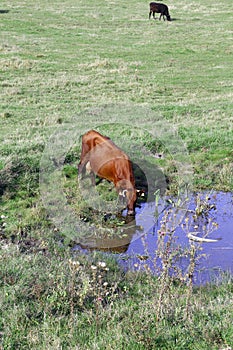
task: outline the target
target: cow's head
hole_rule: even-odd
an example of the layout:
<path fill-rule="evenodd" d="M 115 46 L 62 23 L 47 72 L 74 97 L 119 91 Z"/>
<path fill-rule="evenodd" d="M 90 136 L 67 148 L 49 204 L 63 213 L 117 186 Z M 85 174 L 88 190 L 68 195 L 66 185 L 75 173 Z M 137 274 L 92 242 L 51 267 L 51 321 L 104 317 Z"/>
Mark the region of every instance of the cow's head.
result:
<path fill-rule="evenodd" d="M 134 215 L 135 213 L 135 206 L 137 198 L 137 194 L 136 190 L 134 186 L 130 181 L 126 180 L 120 180 L 116 185 L 117 191 L 119 195 L 127 205 L 128 212 L 126 213 L 129 215 Z"/>

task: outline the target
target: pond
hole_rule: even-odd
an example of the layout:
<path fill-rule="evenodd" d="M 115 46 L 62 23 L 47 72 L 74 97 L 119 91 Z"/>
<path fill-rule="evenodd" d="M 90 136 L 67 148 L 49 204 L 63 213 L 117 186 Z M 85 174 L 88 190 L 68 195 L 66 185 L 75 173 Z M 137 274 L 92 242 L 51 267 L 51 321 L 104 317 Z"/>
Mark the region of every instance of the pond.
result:
<path fill-rule="evenodd" d="M 196 245 L 197 265 L 195 269 L 194 280 L 194 284 L 204 284 L 222 276 L 223 272 L 233 274 L 233 193 L 216 192 L 210 194 L 194 195 L 188 204 L 188 208 L 178 224 L 170 223 L 172 239 L 173 249 L 177 249 L 176 262 L 179 269 L 185 273 L 188 267 L 189 259 L 185 254 L 179 254 L 180 249 L 190 249 L 190 244 Z M 119 238 L 116 236 L 107 240 L 102 238 L 92 241 L 91 245 L 87 244 L 81 248 L 91 248 L 103 250 L 116 254 L 119 264 L 123 266 L 125 270 L 135 270 L 148 268 L 154 272 L 159 266 L 159 262 L 155 268 L 155 260 L 157 261 L 158 242 L 158 237 L 161 233 L 161 222 L 169 209 L 169 201 L 165 209 L 160 208 L 160 214 L 156 216 L 156 210 L 155 203 L 143 203 L 140 208 L 137 208 L 135 219 L 122 228 L 123 235 Z M 199 202 L 199 208 L 203 209 L 197 216 L 197 200 L 201 198 L 201 206 Z M 195 241 L 203 237 L 207 240 L 203 242 L 197 242 Z M 191 231 L 191 237 L 186 237 Z M 172 219 L 167 218 L 168 221 Z"/>
<path fill-rule="evenodd" d="M 195 283 L 199 284 L 203 284 L 210 281 L 219 276 L 224 272 L 233 274 L 233 195 L 230 193 L 217 192 L 219 193 L 212 194 L 208 203 L 210 207 L 213 206 L 213 210 L 210 210 L 208 221 L 207 223 L 204 217 L 204 225 L 207 226 L 210 221 L 213 223 L 213 232 L 209 232 L 207 239 L 213 240 L 213 242 L 208 242 L 196 243 L 201 245 L 202 250 L 200 254 L 204 255 L 199 261 L 196 270 L 194 278 Z M 160 221 L 162 216 L 161 214 L 156 223 L 153 218 L 154 208 L 154 204 L 150 203 L 146 203 L 144 206 L 147 208 L 142 208 L 144 212 L 150 213 L 145 221 L 145 215 L 141 216 L 139 209 L 136 219 L 137 225 L 145 227 L 143 231 L 147 233 L 136 240 L 132 240 L 127 250 L 128 257 L 132 257 L 128 260 L 127 264 L 123 261 L 122 263 L 126 269 L 128 264 L 131 268 L 136 268 L 141 265 L 141 257 L 148 256 L 153 259 L 157 246 L 157 233 L 160 228 Z M 180 225 L 176 229 L 175 235 L 177 245 L 188 246 L 189 240 Z M 189 207 L 191 210 L 195 208 L 195 198 L 193 197 Z M 180 265 L 185 269 L 188 262 L 181 258 Z M 210 226 L 208 231 L 211 231 Z M 200 225 L 198 227 L 200 230 Z"/>

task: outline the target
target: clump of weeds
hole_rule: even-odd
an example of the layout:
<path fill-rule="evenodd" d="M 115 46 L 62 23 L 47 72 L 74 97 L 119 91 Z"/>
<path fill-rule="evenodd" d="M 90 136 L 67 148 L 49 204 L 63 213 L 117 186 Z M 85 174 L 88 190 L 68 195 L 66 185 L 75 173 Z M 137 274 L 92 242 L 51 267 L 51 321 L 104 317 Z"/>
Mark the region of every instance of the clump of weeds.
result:
<path fill-rule="evenodd" d="M 110 270 L 105 261 L 98 261 L 89 265 L 89 270 L 81 263 L 75 259 L 70 259 L 68 260 L 70 275 L 69 289 L 70 299 L 70 316 L 73 321 L 76 313 L 75 309 L 77 306 L 81 308 L 92 308 L 94 311 L 96 334 L 98 334 L 101 323 L 101 316 L 104 307 L 112 305 L 114 300 L 117 298 L 119 289 L 119 280 L 110 281 L 108 274 Z"/>
<path fill-rule="evenodd" d="M 211 204 L 209 196 L 202 197 L 199 195 L 196 199 L 195 209 L 187 211 L 181 227 L 187 241 L 187 245 L 183 248 L 178 242 L 178 237 L 177 228 L 179 220 L 179 211 L 183 209 L 173 201 L 171 207 L 164 211 L 157 233 L 157 237 L 156 250 L 153 257 L 149 254 L 145 236 L 143 240 L 145 255 L 140 257 L 140 265 L 149 277 L 155 274 L 156 278 L 151 279 L 151 287 L 155 289 L 156 298 L 156 302 L 154 306 L 156 321 L 160 322 L 173 313 L 175 308 L 176 301 L 174 298 L 174 285 L 181 286 L 183 303 L 182 319 L 191 321 L 193 313 L 191 303 L 194 287 L 195 271 L 196 273 L 200 260 L 205 256 L 202 252 L 203 248 L 203 242 L 207 241 L 210 234 L 219 227 L 216 222 L 212 219 L 211 212 L 216 208 L 215 204 Z M 183 266 L 182 261 L 185 261 L 185 267 Z"/>

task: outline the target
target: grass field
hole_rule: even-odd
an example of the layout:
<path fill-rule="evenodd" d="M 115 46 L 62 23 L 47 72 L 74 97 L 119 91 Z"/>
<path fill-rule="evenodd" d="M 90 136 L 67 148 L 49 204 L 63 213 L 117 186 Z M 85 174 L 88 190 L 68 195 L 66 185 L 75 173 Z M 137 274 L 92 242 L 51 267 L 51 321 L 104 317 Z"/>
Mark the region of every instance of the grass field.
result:
<path fill-rule="evenodd" d="M 42 159 L 55 155 L 64 162 L 62 185 L 69 201 L 78 213 L 84 207 L 77 189 L 76 168 L 80 155 L 80 136 L 85 130 L 96 128 L 130 150 L 135 149 L 136 158 L 141 158 L 140 149 L 145 149 L 151 156 L 163 151 L 167 157 L 159 160 L 149 157 L 148 161 L 159 167 L 170 180 L 170 188 L 177 191 L 177 164 L 182 163 L 192 170 L 191 185 L 194 190 L 212 189 L 233 191 L 233 90 L 232 1 L 224 0 L 220 4 L 207 0 L 167 2 L 172 21 L 148 20 L 149 2 L 133 0 L 129 2 L 100 0 L 94 3 L 81 0 L 47 1 L 3 1 L 0 6 L 0 83 L 1 95 L 0 118 L 0 216 L 1 258 L 0 337 L 3 349 L 227 349 L 233 346 L 232 311 L 232 280 L 227 278 L 223 285 L 193 291 L 189 313 L 184 301 L 189 292 L 184 285 L 172 286 L 163 299 L 164 312 L 162 321 L 156 320 L 158 284 L 152 276 L 123 276 L 112 260 L 107 261 L 111 274 L 101 271 L 103 282 L 98 280 L 91 267 L 106 258 L 93 252 L 87 259 L 80 257 L 82 269 L 70 260 L 69 247 L 59 247 L 56 228 L 49 219 L 41 199 L 39 180 Z M 106 292 L 110 296 L 106 304 L 98 305 L 98 298 L 105 299 Z M 103 281 L 112 286 L 107 291 Z"/>

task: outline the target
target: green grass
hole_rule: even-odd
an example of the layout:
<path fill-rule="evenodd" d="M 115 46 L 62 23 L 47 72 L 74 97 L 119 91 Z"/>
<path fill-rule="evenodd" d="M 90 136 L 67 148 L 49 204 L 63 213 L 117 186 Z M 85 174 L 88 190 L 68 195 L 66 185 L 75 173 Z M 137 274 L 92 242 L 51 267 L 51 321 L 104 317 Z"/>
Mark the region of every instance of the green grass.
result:
<path fill-rule="evenodd" d="M 210 172 L 213 178 L 207 186 L 232 190 L 232 179 L 222 182 L 218 169 L 226 163 L 232 166 L 232 65 L 230 3 L 226 2 L 222 5 L 224 12 L 210 2 L 169 4 L 171 15 L 175 20 L 171 23 L 148 20 L 148 4 L 138 2 L 128 5 L 120 2 L 109 4 L 100 1 L 97 5 L 88 5 L 84 2 L 57 2 L 46 7 L 43 2 L 36 4 L 29 1 L 24 3 L 2 3 L 1 7 L 10 11 L 6 14 L 1 14 L 2 31 L 1 50 L 1 76 L 2 100 L 1 125 L 2 161 L 8 161 L 7 156 L 20 153 L 24 155 L 33 152 L 39 157 L 48 137 L 57 126 L 69 122 L 74 115 L 80 113 L 78 118 L 84 119 L 84 109 L 111 104 L 127 103 L 133 107 L 139 105 L 153 110 L 155 115 L 159 114 L 170 125 L 178 128 L 179 134 L 186 144 L 195 170 L 199 165 L 203 150 L 207 150 L 208 163 L 201 173 L 195 171 L 195 187 L 202 186 L 203 180 Z M 137 121 L 142 128 L 147 126 L 147 119 L 143 112 Z M 94 127 L 98 122 L 98 116 L 88 120 L 87 128 Z M 215 153 L 222 153 L 221 159 L 215 159 Z M 127 122 L 130 112 L 121 121 Z"/>
<path fill-rule="evenodd" d="M 69 261 L 70 253 L 58 248 L 63 234 L 50 219 L 41 194 L 40 178 L 41 162 L 51 168 L 50 156 L 64 165 L 54 182 L 64 195 L 76 215 L 90 216 L 89 209 L 82 199 L 76 181 L 76 168 L 80 156 L 81 134 L 88 129 L 96 128 L 111 138 L 137 160 L 145 165 L 148 172 L 155 167 L 170 180 L 170 191 L 175 193 L 186 179 L 180 164 L 189 169 L 190 187 L 195 190 L 212 189 L 233 191 L 233 121 L 232 76 L 233 72 L 232 47 L 232 2 L 228 0 L 216 4 L 209 0 L 191 2 L 187 0 L 167 3 L 173 22 L 148 20 L 149 2 L 101 1 L 91 3 L 71 0 L 47 2 L 26 0 L 9 2 L 2 0 L 0 11 L 1 38 L 0 43 L 0 183 L 1 293 L 0 337 L 3 341 L 2 349 L 186 349 L 222 349 L 232 346 L 232 280 L 228 280 L 221 285 L 196 290 L 192 297 L 192 323 L 184 320 L 184 296 L 187 292 L 184 285 L 171 287 L 172 298 L 164 299 L 165 314 L 162 322 L 156 322 L 158 283 L 151 276 L 123 275 L 111 260 L 108 279 L 117 286 L 107 304 L 99 309 L 94 300 L 101 287 L 93 278 L 91 263 L 100 257 L 91 254 L 82 260 L 83 270 L 78 281 Z M 79 282 L 86 283 L 86 293 L 79 289 Z M 165 155 L 161 160 L 153 157 L 158 153 Z M 103 188 L 111 200 L 113 195 Z"/>
<path fill-rule="evenodd" d="M 184 319 L 185 301 L 187 290 L 185 286 L 171 282 L 170 291 L 164 295 L 163 306 L 163 318 L 160 322 L 156 321 L 157 303 L 157 293 L 162 286 L 152 277 L 137 273 L 122 274 L 111 259 L 104 257 L 108 271 L 99 266 L 99 262 L 104 266 L 101 254 L 97 254 L 86 256 L 79 255 L 71 262 L 69 250 L 38 240 L 31 251 L 25 250 L 22 241 L 17 250 L 14 244 L 2 245 L 1 264 L 1 322 L 3 349 L 39 349 L 54 348 L 74 349 L 78 348 L 85 349 L 152 349 L 221 349 L 232 344 L 232 281 L 227 277 L 224 284 L 194 289 L 191 306 L 192 321 Z M 81 265 L 76 265 L 78 260 Z M 97 266 L 97 270 L 92 269 Z"/>

